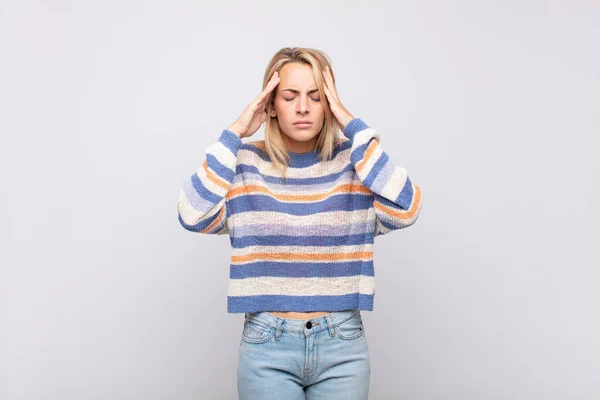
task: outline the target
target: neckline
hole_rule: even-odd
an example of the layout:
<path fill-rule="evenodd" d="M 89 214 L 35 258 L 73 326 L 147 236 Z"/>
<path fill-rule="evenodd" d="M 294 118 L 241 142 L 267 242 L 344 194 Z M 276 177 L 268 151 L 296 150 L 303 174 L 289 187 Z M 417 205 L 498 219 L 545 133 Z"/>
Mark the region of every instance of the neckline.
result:
<path fill-rule="evenodd" d="M 303 153 L 299 153 L 288 151 L 287 153 L 290 157 L 290 165 L 295 167 L 302 166 L 309 166 L 315 163 L 320 161 L 320 156 L 318 152 L 313 150 Z"/>

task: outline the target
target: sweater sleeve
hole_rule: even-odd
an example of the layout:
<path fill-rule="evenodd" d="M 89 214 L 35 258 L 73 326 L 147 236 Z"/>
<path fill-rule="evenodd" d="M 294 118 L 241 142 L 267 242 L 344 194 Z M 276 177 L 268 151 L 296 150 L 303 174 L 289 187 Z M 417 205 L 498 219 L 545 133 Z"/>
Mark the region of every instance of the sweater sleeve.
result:
<path fill-rule="evenodd" d="M 232 184 L 236 168 L 238 151 L 243 141 L 234 133 L 225 129 L 217 141 L 206 148 L 206 156 L 204 161 L 195 173 L 183 182 L 178 201 L 179 222 L 185 229 L 195 232 L 220 235 L 229 233 L 226 222 L 227 218 L 226 196 Z"/>
<path fill-rule="evenodd" d="M 363 185 L 373 192 L 376 217 L 374 236 L 386 234 L 393 230 L 405 228 L 413 224 L 418 217 L 421 207 L 421 191 L 419 186 L 415 185 L 408 176 L 406 169 L 395 165 L 382 148 L 380 144 L 380 137 L 378 132 L 364 123 L 361 119 L 355 118 L 347 124 L 343 131 L 344 135 L 352 141 L 350 158 L 356 172 Z"/>

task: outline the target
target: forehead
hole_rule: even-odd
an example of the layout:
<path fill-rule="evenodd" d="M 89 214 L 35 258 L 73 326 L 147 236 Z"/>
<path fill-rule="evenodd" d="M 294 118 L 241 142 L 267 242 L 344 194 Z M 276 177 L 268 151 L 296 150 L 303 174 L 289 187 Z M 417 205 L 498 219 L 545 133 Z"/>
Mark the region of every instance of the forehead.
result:
<path fill-rule="evenodd" d="M 310 65 L 297 63 L 288 63 L 281 68 L 279 73 L 280 79 L 279 88 L 288 88 L 309 89 L 316 86 L 315 83 L 312 67 Z"/>

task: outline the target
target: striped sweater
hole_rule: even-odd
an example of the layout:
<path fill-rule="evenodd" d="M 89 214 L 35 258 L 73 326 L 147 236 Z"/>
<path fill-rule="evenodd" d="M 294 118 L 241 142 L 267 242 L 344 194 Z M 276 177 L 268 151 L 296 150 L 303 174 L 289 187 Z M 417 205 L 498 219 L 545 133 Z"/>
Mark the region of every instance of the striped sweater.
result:
<path fill-rule="evenodd" d="M 373 259 L 374 237 L 412 225 L 418 217 L 421 206 L 421 190 L 409 178 L 405 169 L 395 165 L 381 147 L 379 133 L 356 117 L 343 130 L 344 136 L 337 141 L 333 155 L 329 160 L 321 161 L 317 152 L 292 153 L 286 181 L 273 168 L 262 141 L 245 142 L 226 128 L 215 143 L 207 147 L 205 160 L 195 173 L 183 183 L 178 202 L 179 223 L 189 231 L 218 235 L 228 234 L 232 248 L 227 305 L 229 314 L 259 311 L 335 311 L 351 309 L 372 310 L 375 291 L 375 280 Z"/>

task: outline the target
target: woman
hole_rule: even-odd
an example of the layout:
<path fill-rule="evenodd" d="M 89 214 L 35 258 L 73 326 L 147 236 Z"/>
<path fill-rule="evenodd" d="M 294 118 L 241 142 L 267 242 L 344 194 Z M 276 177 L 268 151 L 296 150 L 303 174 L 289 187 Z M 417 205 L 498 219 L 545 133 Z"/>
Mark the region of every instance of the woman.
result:
<path fill-rule="evenodd" d="M 348 111 L 339 100 L 329 59 L 325 53 L 311 48 L 282 48 L 272 59 L 265 72 L 262 92 L 206 152 L 206 158 L 201 167 L 183 185 L 178 202 L 179 220 L 183 227 L 194 232 L 229 235 L 232 247 L 228 296 L 228 313 L 246 313 L 240 344 L 237 376 L 239 399 L 367 399 L 370 375 L 369 352 L 360 310 L 372 310 L 374 294 L 373 244 L 375 236 L 412 225 L 417 218 L 421 207 L 420 188 L 409 179 L 405 169 L 394 165 L 380 146 L 378 133 Z M 241 139 L 252 136 L 265 123 L 265 140 L 242 143 Z"/>

